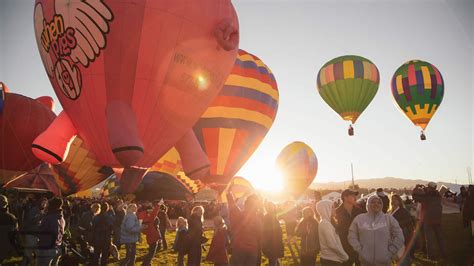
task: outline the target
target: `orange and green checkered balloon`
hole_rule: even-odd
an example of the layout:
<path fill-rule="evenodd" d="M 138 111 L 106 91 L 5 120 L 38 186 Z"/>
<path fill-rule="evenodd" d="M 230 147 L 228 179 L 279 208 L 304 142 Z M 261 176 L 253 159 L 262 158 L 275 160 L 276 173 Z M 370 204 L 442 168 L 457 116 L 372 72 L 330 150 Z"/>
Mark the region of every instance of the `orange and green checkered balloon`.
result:
<path fill-rule="evenodd" d="M 411 60 L 399 67 L 394 74 L 391 83 L 391 89 L 393 97 L 400 109 L 415 125 L 420 127 L 424 130 L 437 110 L 442 101 L 444 94 L 444 82 L 441 74 L 435 66 L 427 62 L 418 60 Z"/>
<path fill-rule="evenodd" d="M 324 101 L 337 113 L 345 120 L 355 123 L 358 118 L 371 102 L 377 92 L 379 84 L 379 72 L 376 66 L 369 60 L 363 57 L 351 55 L 346 55 L 334 59 L 326 63 L 319 71 L 317 78 L 317 87 L 320 94 Z"/>

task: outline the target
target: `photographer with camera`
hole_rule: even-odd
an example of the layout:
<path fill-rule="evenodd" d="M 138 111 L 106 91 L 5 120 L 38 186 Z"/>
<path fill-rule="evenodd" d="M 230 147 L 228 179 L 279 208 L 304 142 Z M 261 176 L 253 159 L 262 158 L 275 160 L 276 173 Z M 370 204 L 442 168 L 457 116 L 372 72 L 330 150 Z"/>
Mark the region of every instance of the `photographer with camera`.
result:
<path fill-rule="evenodd" d="M 416 185 L 412 194 L 415 201 L 421 204 L 421 207 L 419 219 L 425 235 L 425 240 L 428 258 L 432 260 L 436 259 L 434 252 L 434 239 L 435 237 L 440 251 L 440 258 L 444 260 L 446 258 L 444 244 L 444 240 L 442 234 L 442 227 L 441 223 L 442 213 L 442 197 L 436 189 L 436 183 L 430 181 L 427 186 L 420 185 Z"/>

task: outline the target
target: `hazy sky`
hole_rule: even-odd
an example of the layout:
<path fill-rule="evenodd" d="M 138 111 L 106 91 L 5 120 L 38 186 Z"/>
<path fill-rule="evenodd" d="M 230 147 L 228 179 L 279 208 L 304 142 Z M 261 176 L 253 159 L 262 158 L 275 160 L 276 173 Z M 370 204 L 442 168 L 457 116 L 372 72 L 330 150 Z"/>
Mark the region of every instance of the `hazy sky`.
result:
<path fill-rule="evenodd" d="M 240 47 L 260 57 L 274 72 L 280 90 L 280 106 L 274 125 L 258 149 L 239 174 L 250 179 L 258 186 L 274 178 L 267 174 L 280 150 L 292 141 L 304 141 L 313 148 L 319 160 L 319 170 L 315 181 L 320 182 L 345 180 L 350 178 L 350 162 L 354 163 L 355 178 L 372 178 L 389 176 L 449 181 L 467 182 L 466 167 L 472 166 L 473 136 L 472 126 L 474 121 L 472 106 L 474 82 L 474 54 L 473 50 L 474 32 L 474 1 L 468 0 L 397 1 L 393 0 L 354 1 L 332 0 L 323 1 L 233 0 L 240 22 L 241 38 Z M 16 92 L 32 97 L 54 94 L 41 62 L 34 39 L 33 24 L 33 0 L 0 0 L 0 79 L 6 82 Z M 321 98 L 316 89 L 316 76 L 320 67 L 331 58 L 347 54 L 363 55 L 376 64 L 380 72 L 380 86 L 375 98 L 356 123 L 354 137 L 347 136 L 348 123 L 342 120 Z M 390 80 L 395 70 L 402 64 L 411 59 L 421 59 L 434 64 L 442 73 L 445 83 L 445 94 L 443 102 L 427 129 L 427 141 L 420 142 L 419 131 L 395 106 L 390 91 Z"/>

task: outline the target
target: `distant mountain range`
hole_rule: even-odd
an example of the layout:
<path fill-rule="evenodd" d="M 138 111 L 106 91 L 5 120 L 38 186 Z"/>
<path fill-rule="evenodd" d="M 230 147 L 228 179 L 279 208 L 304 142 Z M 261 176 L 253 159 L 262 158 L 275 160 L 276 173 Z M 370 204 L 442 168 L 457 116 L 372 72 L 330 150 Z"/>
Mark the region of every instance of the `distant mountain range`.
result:
<path fill-rule="evenodd" d="M 398 189 L 409 188 L 413 188 L 417 184 L 422 184 L 426 185 L 429 181 L 417 179 L 415 180 L 411 179 L 407 179 L 392 177 L 383 177 L 385 178 L 365 179 L 356 179 L 355 182 L 360 188 L 394 188 Z M 323 190 L 335 190 L 348 188 L 349 184 L 350 186 L 352 181 L 349 180 L 345 181 L 338 182 L 318 183 L 314 183 L 310 185 L 310 189 Z M 457 192 L 459 191 L 462 184 L 456 184 L 445 182 L 437 182 L 438 186 L 444 185 L 452 190 L 452 191 Z"/>

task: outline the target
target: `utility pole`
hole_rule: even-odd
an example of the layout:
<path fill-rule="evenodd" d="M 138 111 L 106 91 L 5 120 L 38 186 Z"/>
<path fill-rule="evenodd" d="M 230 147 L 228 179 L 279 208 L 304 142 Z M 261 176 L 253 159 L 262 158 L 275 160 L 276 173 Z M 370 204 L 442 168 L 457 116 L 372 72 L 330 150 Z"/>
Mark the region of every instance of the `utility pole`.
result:
<path fill-rule="evenodd" d="M 353 172 L 353 165 L 351 161 L 351 168 L 352 182 L 352 189 L 355 189 L 354 175 Z"/>
<path fill-rule="evenodd" d="M 472 184 L 472 180 L 471 169 L 470 167 L 467 167 L 468 181 L 470 186 Z"/>

